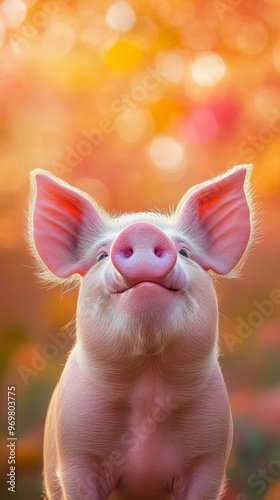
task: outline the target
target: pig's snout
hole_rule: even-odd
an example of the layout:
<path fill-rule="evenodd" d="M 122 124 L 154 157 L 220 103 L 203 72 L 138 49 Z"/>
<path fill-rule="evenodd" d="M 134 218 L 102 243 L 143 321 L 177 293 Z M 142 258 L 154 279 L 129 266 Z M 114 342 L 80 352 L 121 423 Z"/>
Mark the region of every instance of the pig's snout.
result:
<path fill-rule="evenodd" d="M 158 280 L 167 276 L 174 267 L 177 259 L 177 254 L 175 246 L 167 236 L 158 228 L 152 224 L 143 222 L 138 222 L 130 225 L 123 230 L 115 240 L 111 249 L 111 259 L 113 264 L 119 273 L 125 278 L 135 281 L 151 281 Z"/>

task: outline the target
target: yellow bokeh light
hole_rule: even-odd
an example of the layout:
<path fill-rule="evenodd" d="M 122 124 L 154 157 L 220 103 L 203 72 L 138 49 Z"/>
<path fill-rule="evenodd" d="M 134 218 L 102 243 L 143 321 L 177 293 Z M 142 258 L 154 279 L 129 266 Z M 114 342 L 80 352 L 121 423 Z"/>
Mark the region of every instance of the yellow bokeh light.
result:
<path fill-rule="evenodd" d="M 142 51 L 139 45 L 136 41 L 132 40 L 120 40 L 111 46 L 106 52 L 104 57 L 104 61 L 107 67 L 111 69 L 120 71 L 127 72 L 131 71 L 138 67 L 142 59 Z"/>
<path fill-rule="evenodd" d="M 278 155 L 279 148 L 278 143 L 276 147 L 270 147 L 271 151 L 266 152 L 266 162 L 260 167 L 255 169 L 254 181 L 256 190 L 260 194 L 268 196 L 278 193 L 280 189 L 280 171 L 278 157 L 274 156 L 275 150 Z"/>
<path fill-rule="evenodd" d="M 124 32 L 130 30 L 134 25 L 136 21 L 136 17 L 133 9 L 127 2 L 123 1 L 118 1 L 111 5 L 106 14 L 105 19 L 108 25 L 113 29 L 117 31 Z"/>
<path fill-rule="evenodd" d="M 157 53 L 162 50 L 166 50 L 174 47 L 178 47 L 180 44 L 180 38 L 178 33 L 174 30 L 166 28 L 160 27 L 158 30 L 156 39 L 153 47 L 155 52 Z"/>
<path fill-rule="evenodd" d="M 171 124 L 176 121 L 181 114 L 183 110 L 183 106 L 169 97 L 165 97 L 154 102 L 150 106 L 150 108 L 154 122 L 156 131 L 161 131 Z"/>
<path fill-rule="evenodd" d="M 213 86 L 222 80 L 226 72 L 226 68 L 222 57 L 215 53 L 208 51 L 197 55 L 193 63 L 192 68 L 192 77 L 194 82 L 201 86 L 205 87 L 209 87 Z"/>
<path fill-rule="evenodd" d="M 184 155 L 184 151 L 182 146 L 179 142 L 174 139 L 170 137 L 158 137 L 153 140 L 150 145 L 149 150 L 149 154 L 154 163 L 160 168 L 164 170 L 176 170 L 182 166 Z M 185 168 L 185 162 L 184 165 Z"/>

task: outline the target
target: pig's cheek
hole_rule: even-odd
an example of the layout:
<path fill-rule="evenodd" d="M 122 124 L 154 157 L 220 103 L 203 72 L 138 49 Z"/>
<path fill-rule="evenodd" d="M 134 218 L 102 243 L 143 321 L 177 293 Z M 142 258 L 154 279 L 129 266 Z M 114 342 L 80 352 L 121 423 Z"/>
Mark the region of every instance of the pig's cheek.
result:
<path fill-rule="evenodd" d="M 185 312 L 188 313 L 189 317 L 196 317 L 201 318 L 205 313 L 209 314 L 217 309 L 216 296 L 212 282 L 207 272 L 204 270 L 194 262 L 189 260 L 180 270 L 180 274 L 185 280 L 185 284 L 182 290 L 181 299 L 181 303 Z"/>
<path fill-rule="evenodd" d="M 215 326 L 218 318 L 217 313 L 217 299 L 215 291 L 212 283 L 209 277 L 201 274 L 193 281 L 193 292 L 192 294 L 194 307 L 193 308 L 193 317 L 202 330 L 210 328 L 215 330 Z"/>
<path fill-rule="evenodd" d="M 106 264 L 102 270 L 101 277 L 101 278 L 104 290 L 108 292 L 109 293 L 116 293 L 127 288 L 128 288 L 128 284 L 126 283 L 124 279 L 111 263 L 110 260 L 107 265 Z"/>
<path fill-rule="evenodd" d="M 110 299 L 110 294 L 103 282 L 101 273 L 96 273 L 92 269 L 84 278 L 81 285 L 79 294 L 78 305 L 78 311 L 82 311 L 87 316 L 97 314 L 100 310 L 103 311 L 106 304 Z"/>

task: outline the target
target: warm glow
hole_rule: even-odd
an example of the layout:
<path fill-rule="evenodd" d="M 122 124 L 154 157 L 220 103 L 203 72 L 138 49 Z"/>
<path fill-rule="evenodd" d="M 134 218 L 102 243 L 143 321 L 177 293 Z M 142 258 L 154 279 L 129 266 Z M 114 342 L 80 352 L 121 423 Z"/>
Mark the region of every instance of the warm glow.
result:
<path fill-rule="evenodd" d="M 174 83 L 182 81 L 186 70 L 186 62 L 185 58 L 183 54 L 177 51 L 173 51 L 163 51 L 158 54 L 157 59 L 157 66 L 160 70 L 166 80 Z"/>
<path fill-rule="evenodd" d="M 159 138 L 155 138 L 150 145 L 149 149 L 149 153 L 151 158 L 156 165 L 160 168 L 164 170 L 171 170 L 176 169 L 181 166 L 184 155 L 183 147 L 179 142 L 174 139 L 170 137 L 161 137 Z"/>
<path fill-rule="evenodd" d="M 247 20 L 242 24 L 240 24 L 237 36 L 236 42 L 240 49 L 249 54 L 257 54 L 261 52 L 264 48 L 266 44 L 268 39 L 266 30 L 264 26 L 261 22 L 254 20 Z"/>
<path fill-rule="evenodd" d="M 272 54 L 272 61 L 274 66 L 277 71 L 280 71 L 280 41 L 277 41 L 275 45 L 274 46 Z"/>
<path fill-rule="evenodd" d="M 214 115 L 211 110 L 202 108 L 195 111 L 191 114 L 186 126 L 186 133 L 189 141 L 194 144 L 207 142 L 209 140 L 217 133 L 218 127 L 217 122 Z"/>
<path fill-rule="evenodd" d="M 131 29 L 134 25 L 136 21 L 136 17 L 134 11 L 130 5 L 126 2 L 122 1 L 118 1 L 111 5 L 106 14 L 105 18 L 108 25 L 113 29 L 121 32 L 125 32 Z"/>
<path fill-rule="evenodd" d="M 136 143 L 140 141 L 148 135 L 151 135 L 153 128 L 153 121 L 150 112 L 143 108 L 138 109 L 130 110 L 126 112 L 121 116 L 117 118 L 116 123 L 116 127 L 119 137 L 124 141 L 131 144 Z"/>
<path fill-rule="evenodd" d="M 2 45 L 5 37 L 6 31 L 5 24 L 0 20 L 0 48 Z"/>
<path fill-rule="evenodd" d="M 26 16 L 27 10 L 25 3 L 21 0 L 4 0 L 0 6 L 0 16 L 8 27 L 13 28 L 17 28 L 22 23 Z"/>
<path fill-rule="evenodd" d="M 104 61 L 107 67 L 111 69 L 123 72 L 129 72 L 138 67 L 141 61 L 142 57 L 142 52 L 141 48 L 137 42 L 132 39 L 126 40 L 120 40 L 115 43 L 108 48 L 104 55 Z"/>
<path fill-rule="evenodd" d="M 107 206 L 109 202 L 110 196 L 109 192 L 107 188 L 104 184 L 104 183 L 96 179 L 90 178 L 81 178 L 77 183 L 77 188 L 81 190 L 85 191 L 91 196 L 104 206 Z"/>
<path fill-rule="evenodd" d="M 190 28 L 183 33 L 182 36 L 183 42 L 187 49 L 191 48 L 195 51 L 211 50 L 215 43 L 217 38 L 217 34 L 215 29 L 213 25 L 206 21 L 203 21 L 201 18 L 195 22 L 191 23 Z"/>
<path fill-rule="evenodd" d="M 271 120 L 275 121 L 275 117 L 278 121 L 279 119 L 280 99 L 280 95 L 279 91 L 277 87 L 270 87 L 269 85 L 266 87 L 264 87 L 255 94 L 253 102 L 256 109 L 260 116 L 267 120 Z"/>
<path fill-rule="evenodd" d="M 44 49 L 53 55 L 59 57 L 64 56 L 70 52 L 75 42 L 76 38 L 75 32 L 72 27 L 65 23 L 52 23 L 47 29 L 42 38 L 42 42 Z"/>
<path fill-rule="evenodd" d="M 218 54 L 211 52 L 205 52 L 196 56 L 195 60 L 192 66 L 192 77 L 195 83 L 204 87 L 210 87 L 216 84 L 221 81 L 225 74 L 226 68 L 223 60 Z"/>
<path fill-rule="evenodd" d="M 44 169 L 96 199 L 113 216 L 126 212 L 173 209 L 189 188 L 239 164 L 252 163 L 252 194 L 257 203 L 257 241 L 238 280 L 221 279 L 215 286 L 222 301 L 219 334 L 221 345 L 223 371 L 233 405 L 234 444 L 227 467 L 227 483 L 224 500 L 258 498 L 268 500 L 280 500 L 279 448 L 280 436 L 280 281 L 280 0 L 146 0 L 0 0 L 0 250 L 1 304 L 0 367 L 3 380 L 18 387 L 19 454 L 17 460 L 21 499 L 43 498 L 42 472 L 42 437 L 46 407 L 74 339 L 74 325 L 69 327 L 69 345 L 58 347 L 62 329 L 75 315 L 78 287 L 53 287 L 37 282 L 35 264 L 26 240 L 27 213 L 30 171 L 36 168 Z M 206 235 L 209 228 L 215 232 L 222 219 L 222 211 L 211 227 L 196 225 L 205 241 L 199 240 L 186 224 L 186 239 L 193 247 L 193 260 L 178 256 L 179 263 L 198 272 L 205 251 L 211 253 L 214 240 Z M 195 314 L 200 300 L 191 301 L 193 291 L 201 292 L 199 283 L 192 280 L 190 274 L 186 292 L 178 293 L 179 300 L 186 300 L 186 334 L 189 334 L 188 314 Z M 84 245 L 77 246 L 74 258 L 92 259 L 94 249 L 87 237 Z M 4 441 L 7 436 L 7 394 L 0 420 Z M 198 322 L 202 327 L 193 347 L 200 349 L 207 326 L 199 316 Z M 42 353 L 52 342 L 55 357 L 42 359 Z M 23 380 L 17 368 L 23 362 L 29 379 Z M 268 401 L 265 396 L 271 386 L 276 388 Z M 181 306 L 173 310 L 174 317 L 183 310 Z M 57 344 L 48 337 L 50 331 L 58 340 Z M 215 393 L 213 389 L 209 394 L 215 406 Z M 225 247 L 221 242 L 215 260 Z M 147 446 L 140 435 L 140 447 Z M 7 460 L 3 459 L 0 466 L 7 467 Z M 253 404 L 259 399 L 259 411 Z M 277 296 L 275 302 L 271 298 L 275 291 Z M 206 435 L 207 425 L 201 430 Z"/>
<path fill-rule="evenodd" d="M 81 38 L 84 43 L 90 45 L 101 47 L 111 42 L 111 43 L 115 41 L 117 34 L 113 32 L 105 21 L 103 16 L 94 15 L 93 18 L 89 19 L 81 33 Z"/>

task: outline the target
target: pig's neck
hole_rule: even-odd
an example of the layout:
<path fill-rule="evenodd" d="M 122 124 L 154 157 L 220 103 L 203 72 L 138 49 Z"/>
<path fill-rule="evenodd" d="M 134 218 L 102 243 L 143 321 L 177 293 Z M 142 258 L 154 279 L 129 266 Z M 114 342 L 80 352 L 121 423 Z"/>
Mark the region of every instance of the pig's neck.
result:
<path fill-rule="evenodd" d="M 135 354 L 132 349 L 124 349 L 119 345 L 113 343 L 107 351 L 102 345 L 102 349 L 92 350 L 86 347 L 78 340 L 73 353 L 82 374 L 96 385 L 108 390 L 112 389 L 122 391 L 148 377 L 153 382 L 157 381 L 175 388 L 192 394 L 200 392 L 207 384 L 218 364 L 218 352 L 217 343 L 213 335 L 214 341 L 203 349 L 194 349 L 194 345 L 187 345 L 185 341 L 179 340 L 169 345 L 160 352 L 152 354 L 142 353 Z"/>

